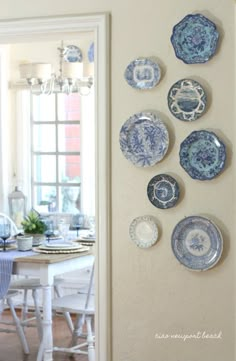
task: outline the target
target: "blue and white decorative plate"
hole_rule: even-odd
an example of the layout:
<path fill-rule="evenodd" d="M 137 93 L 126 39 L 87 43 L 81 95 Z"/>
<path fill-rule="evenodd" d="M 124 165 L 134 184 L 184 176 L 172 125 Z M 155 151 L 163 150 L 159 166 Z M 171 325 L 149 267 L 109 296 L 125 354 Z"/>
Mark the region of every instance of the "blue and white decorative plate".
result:
<path fill-rule="evenodd" d="M 129 230 L 130 237 L 131 239 L 138 247 L 143 248 L 148 248 L 155 244 L 157 242 L 158 238 L 158 228 L 154 217 L 150 216 L 142 216 L 134 219 L 130 225 Z"/>
<path fill-rule="evenodd" d="M 200 14 L 191 14 L 184 17 L 178 24 L 174 26 L 173 31 L 171 38 L 171 41 L 175 51 L 176 57 L 182 60 L 188 64 L 205 63 L 215 54 L 218 42 L 219 36 L 216 26 L 214 23 L 204 16 Z"/>
<path fill-rule="evenodd" d="M 202 87 L 197 81 L 189 79 L 183 79 L 176 82 L 170 89 L 168 96 L 168 106 L 172 114 L 177 118 L 184 121 L 192 121 L 197 119 L 202 116 L 205 110 L 207 101 L 206 93 Z"/>
<path fill-rule="evenodd" d="M 65 61 L 68 62 L 81 62 L 83 57 L 82 56 L 82 52 L 79 47 L 78 47 L 74 45 L 69 45 L 65 47 L 64 58 Z"/>
<path fill-rule="evenodd" d="M 142 112 L 133 115 L 125 122 L 120 131 L 120 147 L 125 157 L 135 165 L 139 167 L 145 167 L 152 166 L 163 159 L 168 149 L 169 143 L 169 136 L 167 128 L 164 124 L 155 114 L 147 112 Z"/>
<path fill-rule="evenodd" d="M 225 165 L 226 157 L 226 151 L 224 143 L 215 135 L 215 133 L 204 130 L 194 131 L 181 143 L 179 157 L 180 155 L 180 164 L 185 170 L 193 179 L 202 180 L 209 180 L 217 176 L 223 169 Z"/>
<path fill-rule="evenodd" d="M 88 51 L 88 58 L 89 62 L 94 62 L 94 42 L 92 43 L 91 44 Z"/>
<path fill-rule="evenodd" d="M 158 208 L 165 209 L 170 208 L 174 206 L 178 200 L 179 196 L 179 187 L 177 181 L 172 177 L 166 174 L 159 174 L 161 175 L 154 176 L 150 181 L 148 184 L 147 190 L 147 194 L 149 199 L 152 204 Z"/>
<path fill-rule="evenodd" d="M 171 239 L 171 243 L 173 252 L 178 261 L 186 267 L 192 270 L 201 271 L 211 269 L 219 260 L 223 250 L 223 241 L 221 233 L 214 223 L 205 217 L 195 216 L 191 216 L 183 219 L 174 228 Z"/>
<path fill-rule="evenodd" d="M 142 89 L 148 89 L 152 88 L 156 86 L 160 80 L 161 75 L 161 71 L 159 65 L 151 60 L 147 58 L 141 58 L 133 61 L 128 65 L 125 71 L 124 76 L 129 85 L 133 87 L 133 88 Z"/>

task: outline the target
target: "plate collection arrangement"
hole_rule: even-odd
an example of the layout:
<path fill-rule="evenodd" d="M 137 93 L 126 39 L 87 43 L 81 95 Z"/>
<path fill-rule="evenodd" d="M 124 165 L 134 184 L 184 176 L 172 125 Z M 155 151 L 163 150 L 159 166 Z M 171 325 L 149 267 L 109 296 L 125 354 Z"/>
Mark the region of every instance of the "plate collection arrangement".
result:
<path fill-rule="evenodd" d="M 219 229 L 211 220 L 197 215 L 184 217 L 174 228 L 171 237 L 171 245 L 173 253 L 177 260 L 189 270 L 204 271 L 214 267 L 220 259 L 223 249 L 223 238 Z M 135 166 L 141 168 L 154 167 L 165 158 L 169 147 L 169 131 L 161 118 L 153 111 L 149 112 L 143 111 L 130 116 L 121 127 L 119 137 L 120 148 L 125 158 Z M 193 131 L 180 143 L 179 156 L 179 164 L 191 178 L 197 181 L 209 181 L 221 174 L 225 167 L 226 159 L 226 147 L 222 140 L 212 131 L 202 129 Z M 219 33 L 216 25 L 209 19 L 201 14 L 189 14 L 174 26 L 170 40 L 176 57 L 189 65 L 206 63 L 215 55 L 218 47 Z M 206 113 L 208 96 L 203 86 L 196 79 L 184 78 L 172 83 L 167 96 L 167 102 L 170 113 L 176 119 L 193 124 Z M 158 63 L 152 58 L 139 57 L 130 62 L 125 69 L 124 78 L 129 86 L 140 91 L 149 91 L 158 86 L 161 79 L 161 69 Z M 151 204 L 161 212 L 179 205 L 180 188 L 176 179 L 170 175 L 165 173 L 153 176 L 147 185 L 147 197 Z M 158 229 L 156 217 L 149 215 L 136 217 L 131 223 L 129 229 L 129 235 L 132 241 L 140 248 L 145 249 L 155 245 L 158 239 Z"/>

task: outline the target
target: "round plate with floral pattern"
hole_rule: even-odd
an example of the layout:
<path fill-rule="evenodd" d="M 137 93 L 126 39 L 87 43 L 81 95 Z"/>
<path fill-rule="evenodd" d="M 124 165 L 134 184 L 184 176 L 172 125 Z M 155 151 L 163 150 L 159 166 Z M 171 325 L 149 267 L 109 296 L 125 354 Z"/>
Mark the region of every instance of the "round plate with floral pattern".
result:
<path fill-rule="evenodd" d="M 147 112 L 142 112 L 133 115 L 125 122 L 120 131 L 120 147 L 125 157 L 135 165 L 139 167 L 146 167 L 151 166 L 162 160 L 168 150 L 169 142 L 169 136 L 168 131 L 165 125 L 155 114 Z"/>
<path fill-rule="evenodd" d="M 202 116 L 205 110 L 206 106 L 207 99 L 206 94 L 204 90 L 200 84 L 196 81 L 189 79 L 183 79 L 176 82 L 170 89 L 168 96 L 168 106 L 172 114 L 177 118 L 184 121 L 192 121 L 197 119 Z"/>
<path fill-rule="evenodd" d="M 148 182 L 147 193 L 148 197 L 151 203 L 158 208 L 165 209 L 170 208 L 174 206 L 178 200 L 179 196 L 179 187 L 177 182 L 174 178 L 169 175 L 165 174 L 159 174 L 151 179 L 149 183 Z"/>
<path fill-rule="evenodd" d="M 180 164 L 185 170 L 193 179 L 204 180 L 209 180 L 217 176 L 223 169 L 225 165 L 226 157 L 226 152 L 224 143 L 215 135 L 215 133 L 203 130 L 193 132 L 180 144 Z"/>
<path fill-rule="evenodd" d="M 219 260 L 223 250 L 223 239 L 220 231 L 214 223 L 205 217 L 195 216 L 191 216 L 183 219 L 174 228 L 171 239 L 171 243 L 173 252 L 178 261 L 186 267 L 192 270 L 201 271 L 211 269 Z"/>
<path fill-rule="evenodd" d="M 135 218 L 130 225 L 129 230 L 130 237 L 133 242 L 139 247 L 142 248 L 146 248 L 150 247 L 156 243 L 158 239 L 158 229 L 155 218 L 151 216 L 141 216 L 136 218 Z"/>
<path fill-rule="evenodd" d="M 204 16 L 200 14 L 189 14 L 182 19 L 179 23 L 174 26 L 173 31 L 171 38 L 171 41 L 175 51 L 176 57 L 182 60 L 187 64 L 204 63 L 206 62 L 215 54 L 218 42 L 219 36 L 216 26 L 214 23 Z"/>
<path fill-rule="evenodd" d="M 64 58 L 65 61 L 68 62 L 81 62 L 82 60 L 82 52 L 79 47 L 78 47 L 74 45 L 69 45 L 65 47 Z"/>
<path fill-rule="evenodd" d="M 147 58 L 141 58 L 133 61 L 127 66 L 124 76 L 129 85 L 133 87 L 133 88 L 142 89 L 149 89 L 154 87 L 159 83 L 161 75 L 161 71 L 159 65 L 151 60 Z"/>

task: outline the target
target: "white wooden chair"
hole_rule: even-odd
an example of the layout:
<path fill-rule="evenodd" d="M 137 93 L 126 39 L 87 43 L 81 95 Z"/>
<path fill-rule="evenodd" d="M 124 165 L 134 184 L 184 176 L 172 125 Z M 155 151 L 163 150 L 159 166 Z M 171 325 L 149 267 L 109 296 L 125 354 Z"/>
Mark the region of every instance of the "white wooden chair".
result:
<path fill-rule="evenodd" d="M 3 313 L 4 311 L 4 307 L 5 309 L 9 307 L 13 320 L 14 321 L 5 321 L 1 320 L 0 324 L 4 326 L 0 327 L 0 332 L 9 333 L 17 333 L 18 336 L 22 347 L 25 354 L 29 354 L 29 349 L 25 335 L 22 323 L 18 316 L 17 315 L 14 304 L 13 299 L 14 297 L 18 296 L 18 292 L 16 291 L 8 291 L 3 300 L 4 304 Z"/>
<path fill-rule="evenodd" d="M 31 278 L 17 278 L 19 279 L 14 279 L 10 282 L 9 291 L 23 291 L 23 301 L 21 305 L 18 306 L 22 308 L 21 320 L 22 326 L 37 326 L 40 340 L 42 336 L 42 327 L 41 314 L 39 306 L 39 302 L 38 293 L 41 288 L 39 281 L 39 279 Z M 15 236 L 19 232 L 17 227 L 11 218 L 6 214 L 0 212 L 0 221 L 7 221 L 11 226 L 11 236 Z M 34 317 L 28 317 L 28 292 L 30 291 L 32 292 L 32 296 L 34 303 Z M 36 319 L 36 325 L 31 323 Z"/>
<path fill-rule="evenodd" d="M 56 346 L 52 349 L 56 352 L 64 352 L 72 354 L 88 354 L 88 361 L 95 361 L 95 352 L 94 345 L 95 341 L 93 329 L 92 324 L 92 320 L 95 314 L 95 306 L 93 290 L 94 270 L 94 264 L 93 266 L 89 281 L 88 288 L 87 292 L 83 294 L 79 293 L 65 296 L 54 299 L 52 307 L 54 311 L 62 313 L 67 312 L 77 315 L 74 325 L 71 344 L 69 347 L 60 347 Z M 86 339 L 81 343 L 77 344 L 77 338 L 83 335 L 83 328 L 86 324 Z"/>

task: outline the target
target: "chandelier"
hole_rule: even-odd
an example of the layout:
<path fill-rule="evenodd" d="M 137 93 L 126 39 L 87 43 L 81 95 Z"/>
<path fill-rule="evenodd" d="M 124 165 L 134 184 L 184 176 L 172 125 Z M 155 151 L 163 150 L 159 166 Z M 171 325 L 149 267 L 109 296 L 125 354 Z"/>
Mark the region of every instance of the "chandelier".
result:
<path fill-rule="evenodd" d="M 84 76 L 81 50 L 77 46 L 69 45 L 64 47 L 62 42 L 60 47 L 56 49 L 59 51 L 59 72 L 57 75 L 53 70 L 53 66 L 49 63 L 27 63 L 19 65 L 20 74 L 21 78 L 26 79 L 27 83 L 30 87 L 32 94 L 38 95 L 43 94 L 48 95 L 56 93 L 66 93 L 64 94 L 78 93 L 82 95 L 89 95 L 93 82 L 92 74 Z M 92 72 L 92 63 L 90 63 L 89 71 Z"/>

